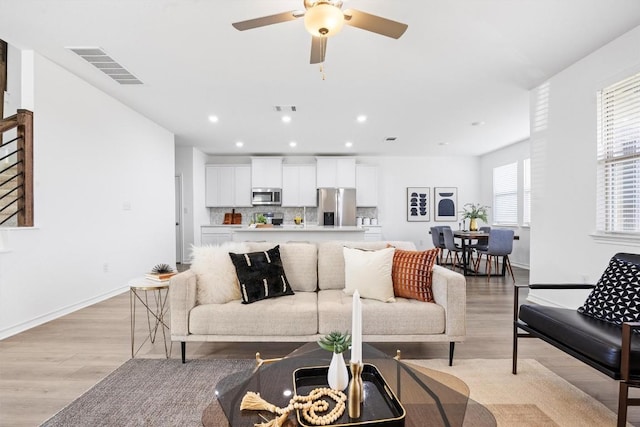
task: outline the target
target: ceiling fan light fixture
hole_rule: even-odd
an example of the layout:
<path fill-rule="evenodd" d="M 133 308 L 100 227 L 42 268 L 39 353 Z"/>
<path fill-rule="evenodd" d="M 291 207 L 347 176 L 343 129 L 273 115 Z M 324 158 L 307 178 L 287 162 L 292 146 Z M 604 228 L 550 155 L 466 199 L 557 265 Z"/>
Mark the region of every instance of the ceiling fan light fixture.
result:
<path fill-rule="evenodd" d="M 338 33 L 344 25 L 344 14 L 340 8 L 332 4 L 325 2 L 319 2 L 308 10 L 305 14 L 304 19 L 305 27 L 310 34 L 316 37 L 329 37 Z"/>

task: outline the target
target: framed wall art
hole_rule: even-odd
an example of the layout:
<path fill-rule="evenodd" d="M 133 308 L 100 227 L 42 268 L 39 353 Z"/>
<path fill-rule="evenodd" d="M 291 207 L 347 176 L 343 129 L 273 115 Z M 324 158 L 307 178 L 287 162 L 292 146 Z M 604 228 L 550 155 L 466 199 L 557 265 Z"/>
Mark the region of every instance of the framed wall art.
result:
<path fill-rule="evenodd" d="M 407 221 L 411 222 L 430 221 L 430 187 L 407 187 Z"/>
<path fill-rule="evenodd" d="M 457 187 L 434 187 L 434 221 L 443 221 L 456 222 L 458 217 L 457 206 Z"/>

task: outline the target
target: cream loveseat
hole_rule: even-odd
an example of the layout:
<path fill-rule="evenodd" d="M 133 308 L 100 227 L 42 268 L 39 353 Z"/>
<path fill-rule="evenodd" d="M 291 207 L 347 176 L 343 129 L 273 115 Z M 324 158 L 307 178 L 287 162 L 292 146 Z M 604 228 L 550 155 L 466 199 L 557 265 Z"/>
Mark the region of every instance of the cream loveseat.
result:
<path fill-rule="evenodd" d="M 243 304 L 238 289 L 238 283 L 232 267 L 229 272 L 228 252 L 248 252 L 265 251 L 279 244 L 264 242 L 245 242 L 243 248 L 225 247 L 219 248 L 195 247 L 192 268 L 175 276 L 170 281 L 171 340 L 181 342 L 182 361 L 185 362 L 186 342 L 284 341 L 297 342 L 313 341 L 335 330 L 342 331 L 351 329 L 352 296 L 345 294 L 345 262 L 343 252 L 344 247 L 372 250 L 385 249 L 388 243 L 399 249 L 415 251 L 413 242 L 347 242 L 331 241 L 314 243 L 298 242 L 280 243 L 279 248 L 285 275 L 295 294 L 262 300 L 249 304 Z M 434 303 L 396 297 L 394 303 L 362 298 L 363 341 L 371 342 L 407 342 L 416 341 L 449 342 L 449 363 L 452 363 L 455 343 L 465 339 L 466 287 L 464 276 L 435 264 L 432 275 L 432 290 Z M 218 284 L 232 280 L 232 287 L 225 289 Z M 230 292 L 236 295 L 220 295 Z"/>

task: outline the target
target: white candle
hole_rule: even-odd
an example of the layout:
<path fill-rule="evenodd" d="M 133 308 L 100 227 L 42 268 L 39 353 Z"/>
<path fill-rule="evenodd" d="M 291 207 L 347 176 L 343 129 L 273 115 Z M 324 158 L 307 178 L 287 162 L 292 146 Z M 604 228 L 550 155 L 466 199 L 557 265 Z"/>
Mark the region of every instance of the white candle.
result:
<path fill-rule="evenodd" d="M 352 341 L 351 362 L 362 363 L 362 308 L 359 293 L 356 289 L 354 293 L 352 303 Z"/>

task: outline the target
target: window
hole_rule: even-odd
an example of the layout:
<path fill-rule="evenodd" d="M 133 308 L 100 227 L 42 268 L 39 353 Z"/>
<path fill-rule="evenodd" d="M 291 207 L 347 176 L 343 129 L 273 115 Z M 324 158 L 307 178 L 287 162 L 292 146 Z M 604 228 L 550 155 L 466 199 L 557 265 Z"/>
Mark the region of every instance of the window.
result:
<path fill-rule="evenodd" d="M 517 162 L 501 166 L 493 169 L 493 224 L 517 224 L 517 205 L 518 201 L 517 182 Z"/>
<path fill-rule="evenodd" d="M 597 231 L 604 233 L 640 233 L 640 73 L 597 92 L 598 94 L 598 124 L 597 143 L 598 176 Z"/>
<path fill-rule="evenodd" d="M 530 159 L 524 159 L 523 162 L 523 217 L 522 221 L 523 225 L 530 225 L 531 203 L 531 172 Z"/>

